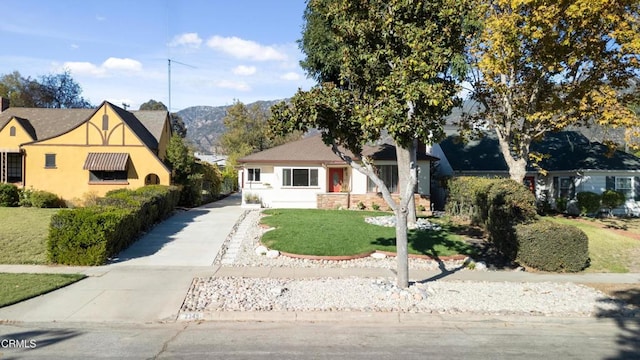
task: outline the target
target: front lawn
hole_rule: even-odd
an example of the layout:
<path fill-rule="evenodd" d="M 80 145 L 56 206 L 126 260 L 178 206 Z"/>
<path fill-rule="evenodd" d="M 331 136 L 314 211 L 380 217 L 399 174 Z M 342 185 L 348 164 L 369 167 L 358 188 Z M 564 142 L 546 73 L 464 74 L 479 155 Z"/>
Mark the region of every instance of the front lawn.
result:
<path fill-rule="evenodd" d="M 60 209 L 23 208 L 22 207 L 0 207 L 0 264 L 47 264 L 47 256 L 46 243 L 51 217 Z"/>
<path fill-rule="evenodd" d="M 596 219 L 590 222 L 567 218 L 557 217 L 547 217 L 545 218 L 558 223 L 572 225 L 577 227 L 586 233 L 589 239 L 589 254 L 591 262 L 589 267 L 584 271 L 591 272 L 636 272 L 640 271 L 640 260 L 637 259 L 640 254 L 640 241 L 629 236 L 616 232 L 611 228 L 603 228 L 601 221 Z"/>
<path fill-rule="evenodd" d="M 263 211 L 266 216 L 262 219 L 262 223 L 275 229 L 264 234 L 261 241 L 269 248 L 289 253 L 322 256 L 340 256 L 360 254 L 377 250 L 395 252 L 395 228 L 391 228 L 368 224 L 364 221 L 365 217 L 390 215 L 389 213 L 361 211 L 336 210 L 298 209 L 274 209 Z M 461 237 L 450 231 L 450 225 L 443 223 L 443 231 L 421 231 L 411 230 L 408 235 L 409 253 L 436 256 L 447 256 L 459 254 L 473 254 L 473 248 L 465 243 Z"/>
<path fill-rule="evenodd" d="M 79 274 L 48 274 L 0 273 L 0 307 L 7 306 L 57 289 L 66 286 L 79 280 L 86 276 Z"/>

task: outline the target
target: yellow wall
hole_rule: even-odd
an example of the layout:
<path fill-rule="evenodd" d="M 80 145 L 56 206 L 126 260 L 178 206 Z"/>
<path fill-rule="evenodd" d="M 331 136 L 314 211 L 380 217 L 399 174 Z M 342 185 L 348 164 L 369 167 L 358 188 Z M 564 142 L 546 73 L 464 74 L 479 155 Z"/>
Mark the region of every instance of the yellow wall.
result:
<path fill-rule="evenodd" d="M 14 118 L 9 121 L 4 128 L 0 129 L 0 149 L 18 149 L 21 144 L 35 140 L 24 130 L 21 124 L 17 122 Z M 10 136 L 10 131 L 11 127 L 15 127 L 16 132 L 14 136 Z"/>
<path fill-rule="evenodd" d="M 89 121 L 70 131 L 57 137 L 23 146 L 26 152 L 25 167 L 25 187 L 49 191 L 67 200 L 80 199 L 86 194 L 93 193 L 100 196 L 111 190 L 125 187 L 134 189 L 145 185 L 145 177 L 149 174 L 156 174 L 159 178 L 162 185 L 170 185 L 170 172 L 159 159 L 122 121 L 106 102 L 92 117 Z M 89 152 L 116 152 L 129 154 L 128 172 L 128 181 L 124 183 L 115 183 L 103 182 L 99 184 L 89 182 L 89 171 L 82 168 Z M 45 154 L 56 154 L 56 168 L 45 168 Z M 107 132 L 102 130 L 103 114 L 109 117 L 109 124 Z"/>

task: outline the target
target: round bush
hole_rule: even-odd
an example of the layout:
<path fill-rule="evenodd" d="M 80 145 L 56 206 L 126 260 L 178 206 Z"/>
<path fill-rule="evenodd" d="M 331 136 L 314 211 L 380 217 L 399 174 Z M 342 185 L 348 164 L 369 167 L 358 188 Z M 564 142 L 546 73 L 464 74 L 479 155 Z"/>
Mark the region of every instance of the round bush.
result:
<path fill-rule="evenodd" d="M 623 193 L 613 190 L 607 190 L 601 194 L 601 201 L 602 205 L 610 210 L 622 205 L 625 201 L 625 197 Z"/>
<path fill-rule="evenodd" d="M 61 207 L 62 202 L 60 198 L 56 195 L 50 192 L 38 190 L 31 192 L 29 197 L 29 201 L 31 206 L 39 208 L 56 208 Z"/>
<path fill-rule="evenodd" d="M 554 223 L 550 221 L 539 221 L 528 224 L 520 224 L 515 227 L 518 247 L 517 256 L 517 261 L 524 265 L 543 271 L 558 272 L 577 272 L 583 270 L 588 264 L 589 259 L 588 252 L 588 237 L 583 231 L 574 226 Z"/>
<path fill-rule="evenodd" d="M 581 214 L 593 214 L 597 213 L 600 208 L 600 203 L 601 195 L 591 192 L 578 192 L 576 196 Z"/>
<path fill-rule="evenodd" d="M 18 206 L 20 198 L 19 189 L 15 185 L 11 184 L 4 183 L 0 183 L 0 207 L 13 207 Z"/>
<path fill-rule="evenodd" d="M 491 186 L 487 195 L 486 205 L 481 205 L 488 208 L 485 210 L 487 214 L 486 227 L 489 234 L 489 239 L 494 245 L 498 251 L 511 260 L 515 260 L 517 252 L 517 245 L 514 227 L 518 224 L 531 222 L 535 219 L 537 214 L 535 197 L 531 191 L 522 184 L 510 179 L 496 180 L 492 186 Z"/>

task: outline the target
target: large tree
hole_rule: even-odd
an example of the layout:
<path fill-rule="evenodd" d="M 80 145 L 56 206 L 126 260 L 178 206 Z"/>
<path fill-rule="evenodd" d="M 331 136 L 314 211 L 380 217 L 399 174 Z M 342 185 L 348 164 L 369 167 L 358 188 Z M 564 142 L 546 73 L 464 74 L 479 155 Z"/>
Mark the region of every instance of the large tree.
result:
<path fill-rule="evenodd" d="M 233 165 L 241 157 L 279 145 L 301 136 L 298 132 L 286 135 L 277 135 L 272 133 L 267 123 L 270 114 L 269 110 L 261 106 L 257 103 L 249 107 L 237 100 L 233 105 L 229 107 L 223 121 L 225 127 L 225 131 L 221 136 L 219 140 L 219 144 L 223 151 L 228 156 L 227 163 Z"/>
<path fill-rule="evenodd" d="M 417 167 L 416 150 L 419 141 L 432 142 L 442 138 L 444 118 L 458 102 L 457 93 L 456 69 L 463 67 L 462 53 L 465 45 L 467 18 L 469 2 L 457 0 L 422 1 L 400 0 L 377 0 L 357 1 L 335 0 L 308 0 L 301 48 L 306 55 L 302 65 L 320 84 L 309 91 L 299 91 L 289 103 L 281 103 L 273 108 L 272 126 L 279 131 L 321 129 L 324 140 L 336 154 L 351 166 L 369 177 L 379 188 L 385 201 L 394 212 L 397 220 L 396 239 L 398 266 L 398 287 L 408 287 L 408 259 L 407 226 L 408 207 L 417 181 Z M 379 140 L 385 132 L 395 141 L 401 184 L 401 200 L 396 202 L 382 179 L 377 175 L 375 166 L 369 158 L 362 156 L 362 148 L 366 143 Z M 349 149 L 357 158 L 351 157 L 338 146 Z"/>
<path fill-rule="evenodd" d="M 630 128 L 637 125 L 637 119 L 628 105 L 638 93 L 629 90 L 640 67 L 640 42 L 639 15 L 640 3 L 636 0 L 483 0 L 477 5 L 485 24 L 470 53 L 475 70 L 471 79 L 472 98 L 478 101 L 480 110 L 464 119 L 466 125 L 479 125 L 493 129 L 497 135 L 502 153 L 508 165 L 511 178 L 521 182 L 525 174 L 527 162 L 537 154 L 530 154 L 530 144 L 548 132 L 561 130 L 571 125 L 583 126 L 593 124 L 609 127 L 621 127 Z"/>
<path fill-rule="evenodd" d="M 81 96 L 82 90 L 79 84 L 73 79 L 68 71 L 58 74 L 52 74 L 41 76 L 39 81 L 30 77 L 24 78 L 19 72 L 15 71 L 13 73 L 7 74 L 0 77 L 0 96 L 10 99 L 11 106 L 18 107 L 59 108 L 89 108 L 93 106 L 85 99 Z"/>

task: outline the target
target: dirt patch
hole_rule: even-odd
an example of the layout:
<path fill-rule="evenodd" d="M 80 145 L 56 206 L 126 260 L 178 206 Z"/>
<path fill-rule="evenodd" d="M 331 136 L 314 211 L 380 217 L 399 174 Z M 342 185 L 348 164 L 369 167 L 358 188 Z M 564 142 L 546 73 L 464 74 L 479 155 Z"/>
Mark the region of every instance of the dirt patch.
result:
<path fill-rule="evenodd" d="M 628 304 L 640 309 L 640 284 L 627 284 L 595 283 L 585 283 L 584 285 L 594 288 L 606 294 L 611 297 L 621 300 Z"/>

